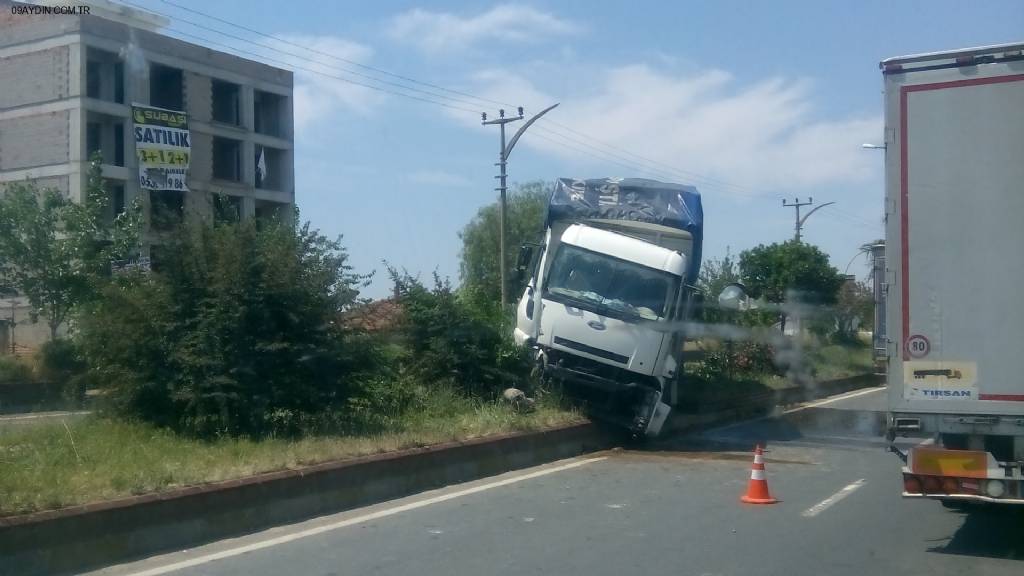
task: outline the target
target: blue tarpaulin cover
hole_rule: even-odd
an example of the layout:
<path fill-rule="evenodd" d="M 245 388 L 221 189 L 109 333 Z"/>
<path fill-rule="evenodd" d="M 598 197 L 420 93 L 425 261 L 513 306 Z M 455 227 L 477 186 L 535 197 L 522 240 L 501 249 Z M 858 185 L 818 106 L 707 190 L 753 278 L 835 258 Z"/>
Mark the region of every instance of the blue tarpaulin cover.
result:
<path fill-rule="evenodd" d="M 557 221 L 595 219 L 623 220 L 652 223 L 687 231 L 693 236 L 693 251 L 689 264 L 689 281 L 694 282 L 699 272 L 701 257 L 703 214 L 700 194 L 694 186 L 637 178 L 618 179 L 614 178 L 586 179 L 559 178 L 549 201 L 547 213 L 547 224 Z"/>

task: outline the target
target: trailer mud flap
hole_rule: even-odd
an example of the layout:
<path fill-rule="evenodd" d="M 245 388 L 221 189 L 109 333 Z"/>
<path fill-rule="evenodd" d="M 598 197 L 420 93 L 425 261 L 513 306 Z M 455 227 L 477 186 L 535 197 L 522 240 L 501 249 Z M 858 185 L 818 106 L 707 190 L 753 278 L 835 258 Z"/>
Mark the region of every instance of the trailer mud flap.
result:
<path fill-rule="evenodd" d="M 663 426 L 666 421 L 671 410 L 670 406 L 662 402 L 658 401 L 656 405 L 645 433 L 646 437 L 655 437 L 659 435 Z"/>

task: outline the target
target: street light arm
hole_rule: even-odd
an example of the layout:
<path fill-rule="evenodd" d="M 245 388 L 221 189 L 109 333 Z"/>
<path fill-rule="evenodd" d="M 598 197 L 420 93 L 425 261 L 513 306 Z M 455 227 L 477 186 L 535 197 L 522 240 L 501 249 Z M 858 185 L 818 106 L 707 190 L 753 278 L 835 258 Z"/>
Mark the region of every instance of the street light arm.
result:
<path fill-rule="evenodd" d="M 535 115 L 525 123 L 524 123 L 507 144 L 504 153 L 506 161 L 512 150 L 524 132 L 528 128 L 537 120 L 542 116 L 559 105 L 559 103 L 555 103 L 542 111 Z"/>
<path fill-rule="evenodd" d="M 818 210 L 825 207 L 830 205 L 835 204 L 834 200 L 833 202 L 828 202 L 820 205 L 816 207 L 811 210 L 805 215 L 804 215 L 798 223 L 799 227 L 802 227 L 810 215 L 811 215 Z"/>

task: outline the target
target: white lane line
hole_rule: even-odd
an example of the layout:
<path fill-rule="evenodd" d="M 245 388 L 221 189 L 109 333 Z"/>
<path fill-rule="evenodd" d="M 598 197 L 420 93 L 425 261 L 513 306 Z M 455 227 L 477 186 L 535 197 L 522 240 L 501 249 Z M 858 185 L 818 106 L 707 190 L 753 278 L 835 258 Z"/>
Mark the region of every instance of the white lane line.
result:
<path fill-rule="evenodd" d="M 705 437 L 710 435 L 753 423 L 776 418 L 780 415 L 785 415 L 847 399 L 869 394 L 875 392 L 881 392 L 886 390 L 886 386 L 881 386 L 860 390 L 856 390 L 798 406 L 788 410 L 782 411 L 781 414 L 769 414 L 755 418 L 732 423 L 707 430 L 704 433 Z"/>
<path fill-rule="evenodd" d="M 854 391 L 842 394 L 817 401 L 808 403 L 788 410 L 783 411 L 783 414 L 788 414 L 811 408 L 817 407 L 843 400 L 857 397 L 885 390 L 885 387 L 873 387 L 867 389 Z"/>
<path fill-rule="evenodd" d="M 473 487 L 425 499 L 324 525 L 237 547 L 133 573 L 131 576 L 156 576 L 271 547 L 346 527 L 383 518 L 492 489 L 559 472 L 575 468 L 603 460 L 608 457 L 595 457 L 586 459 L 573 461 L 562 465 Z"/>
<path fill-rule="evenodd" d="M 804 511 L 801 515 L 808 518 L 816 516 L 822 512 L 848 496 L 858 489 L 866 483 L 866 479 L 859 479 L 843 488 L 831 496 L 812 507 Z"/>

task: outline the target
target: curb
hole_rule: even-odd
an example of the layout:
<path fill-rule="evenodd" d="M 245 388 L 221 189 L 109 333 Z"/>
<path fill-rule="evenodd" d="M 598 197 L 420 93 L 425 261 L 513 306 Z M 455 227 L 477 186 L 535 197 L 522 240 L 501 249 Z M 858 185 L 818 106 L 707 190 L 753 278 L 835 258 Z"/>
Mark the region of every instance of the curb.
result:
<path fill-rule="evenodd" d="M 324 463 L 312 466 L 54 510 L 0 518 L 0 574 L 46 574 L 78 572 L 176 550 L 430 490 L 613 447 L 622 439 L 588 422 L 544 431 L 495 436 Z M 692 414 L 679 414 L 666 423 L 665 433 L 688 432 L 757 415 L 770 404 L 785 404 L 809 399 L 801 388 L 799 398 L 781 391 L 765 398 L 749 398 L 728 409 Z M 862 376 L 820 383 L 813 391 L 816 398 L 877 384 L 877 378 Z"/>
<path fill-rule="evenodd" d="M 611 447 L 616 440 L 591 424 L 580 424 L 546 431 L 483 438 L 326 463 L 299 469 L 267 473 L 245 478 L 0 519 L 0 574 L 45 574 L 77 572 L 235 536 L 437 488 L 541 464 Z"/>

